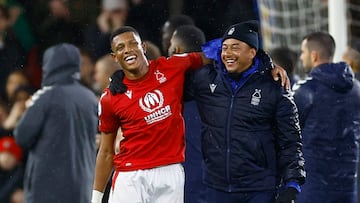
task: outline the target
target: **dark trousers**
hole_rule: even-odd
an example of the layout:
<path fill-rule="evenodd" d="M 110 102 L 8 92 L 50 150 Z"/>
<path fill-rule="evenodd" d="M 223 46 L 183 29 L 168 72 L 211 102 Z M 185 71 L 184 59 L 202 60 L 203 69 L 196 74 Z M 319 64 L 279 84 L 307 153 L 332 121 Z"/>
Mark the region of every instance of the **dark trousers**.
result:
<path fill-rule="evenodd" d="M 276 191 L 267 191 L 247 192 L 225 192 L 210 188 L 208 188 L 207 196 L 208 198 L 207 203 L 225 203 L 223 202 L 230 203 L 274 203 Z"/>

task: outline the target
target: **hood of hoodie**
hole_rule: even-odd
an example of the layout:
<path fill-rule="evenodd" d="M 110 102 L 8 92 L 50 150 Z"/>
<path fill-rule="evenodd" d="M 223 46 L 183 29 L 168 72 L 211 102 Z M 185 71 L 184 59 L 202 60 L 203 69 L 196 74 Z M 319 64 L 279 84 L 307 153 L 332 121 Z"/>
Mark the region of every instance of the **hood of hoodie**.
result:
<path fill-rule="evenodd" d="M 317 80 L 327 86 L 333 89 L 338 92 L 346 92 L 352 89 L 354 77 L 354 75 L 350 67 L 350 66 L 343 62 L 339 62 L 341 63 L 330 63 L 322 64 L 315 68 L 310 71 L 309 76 L 315 80 Z"/>
<path fill-rule="evenodd" d="M 77 47 L 71 44 L 63 43 L 51 47 L 46 50 L 44 54 L 43 61 L 42 72 L 42 86 L 48 86 L 60 84 L 67 84 L 72 83 L 80 79 L 80 53 Z"/>

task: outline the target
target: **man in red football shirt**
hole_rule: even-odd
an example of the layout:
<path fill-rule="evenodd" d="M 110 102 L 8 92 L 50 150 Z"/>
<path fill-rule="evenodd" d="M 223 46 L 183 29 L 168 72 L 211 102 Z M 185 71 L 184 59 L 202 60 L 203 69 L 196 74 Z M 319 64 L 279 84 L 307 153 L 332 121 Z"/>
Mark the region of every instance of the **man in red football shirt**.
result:
<path fill-rule="evenodd" d="M 122 66 L 125 76 L 123 82 L 127 87 L 127 91 L 123 94 L 112 95 L 110 89 L 106 89 L 101 97 L 99 107 L 99 128 L 102 133 L 100 147 L 97 158 L 96 164 L 93 197 L 92 202 L 97 203 L 101 201 L 104 189 L 114 167 L 113 186 L 110 192 L 109 203 L 122 202 L 161 202 L 182 203 L 184 199 L 184 171 L 180 163 L 184 161 L 185 142 L 184 137 L 184 123 L 182 115 L 182 106 L 184 77 L 187 70 L 199 68 L 211 61 L 201 53 L 194 53 L 175 55 L 169 58 L 161 57 L 153 61 L 148 61 L 145 56 L 146 46 L 141 40 L 137 31 L 133 27 L 124 26 L 113 33 L 111 37 L 111 44 L 114 60 Z M 124 139 L 120 143 L 120 153 L 114 156 L 114 142 L 117 130 L 120 125 L 122 130 Z M 281 68 L 274 71 L 274 75 L 280 74 L 282 78 L 286 78 L 286 72 Z"/>

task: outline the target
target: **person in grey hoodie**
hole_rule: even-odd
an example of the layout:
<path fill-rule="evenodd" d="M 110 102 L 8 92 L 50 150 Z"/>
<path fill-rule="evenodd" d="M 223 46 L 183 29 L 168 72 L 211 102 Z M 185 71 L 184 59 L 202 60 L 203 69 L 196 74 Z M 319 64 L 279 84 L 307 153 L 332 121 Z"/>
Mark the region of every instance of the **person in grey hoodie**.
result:
<path fill-rule="evenodd" d="M 97 99 L 93 93 L 79 83 L 80 57 L 79 50 L 73 45 L 64 43 L 53 46 L 47 49 L 44 53 L 42 71 L 42 88 L 33 95 L 26 111 L 14 131 L 16 142 L 29 153 L 26 167 L 24 185 L 26 203 L 63 203 L 68 202 L 75 203 L 88 203 L 91 199 L 91 192 L 96 156 L 95 137 L 97 130 Z"/>

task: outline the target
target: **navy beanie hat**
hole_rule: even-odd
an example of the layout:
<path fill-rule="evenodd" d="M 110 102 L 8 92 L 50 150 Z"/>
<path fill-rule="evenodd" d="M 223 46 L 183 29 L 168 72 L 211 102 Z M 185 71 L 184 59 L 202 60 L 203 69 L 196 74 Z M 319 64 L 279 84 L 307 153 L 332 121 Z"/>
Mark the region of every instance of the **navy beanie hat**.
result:
<path fill-rule="evenodd" d="M 246 21 L 236 24 L 233 25 L 228 28 L 222 38 L 222 42 L 226 41 L 225 40 L 230 38 L 239 40 L 246 43 L 250 46 L 258 50 L 259 43 L 258 38 L 259 22 L 255 20 L 249 20 L 251 21 Z"/>

